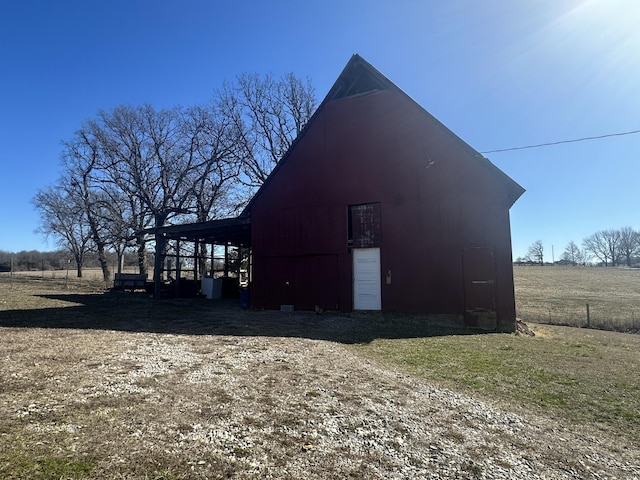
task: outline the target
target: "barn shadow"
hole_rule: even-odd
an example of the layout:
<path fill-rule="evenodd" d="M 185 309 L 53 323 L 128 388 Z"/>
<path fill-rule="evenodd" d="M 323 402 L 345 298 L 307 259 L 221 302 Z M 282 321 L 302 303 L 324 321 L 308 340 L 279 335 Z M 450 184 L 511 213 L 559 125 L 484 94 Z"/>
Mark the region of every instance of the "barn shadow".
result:
<path fill-rule="evenodd" d="M 478 333 L 470 330 L 446 328 L 438 325 L 427 316 L 371 313 L 342 314 L 334 312 L 321 313 L 297 311 L 289 313 L 277 311 L 251 310 L 241 309 L 238 300 L 166 299 L 155 301 L 145 294 L 114 292 L 101 294 L 68 294 L 40 295 L 44 298 L 64 302 L 67 306 L 37 309 L 0 311 L 0 327 L 86 329 L 162 333 L 184 335 L 219 335 L 242 336 L 293 337 L 332 341 L 349 344 L 370 342 L 378 338 L 409 338 Z"/>

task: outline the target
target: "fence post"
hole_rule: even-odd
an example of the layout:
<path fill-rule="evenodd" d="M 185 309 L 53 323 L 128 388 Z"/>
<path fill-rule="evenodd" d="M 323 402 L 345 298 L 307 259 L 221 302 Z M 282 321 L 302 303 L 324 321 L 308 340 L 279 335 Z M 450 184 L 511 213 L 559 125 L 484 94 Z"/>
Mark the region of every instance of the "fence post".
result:
<path fill-rule="evenodd" d="M 586 305 L 587 327 L 590 328 L 590 307 L 588 302 Z"/>

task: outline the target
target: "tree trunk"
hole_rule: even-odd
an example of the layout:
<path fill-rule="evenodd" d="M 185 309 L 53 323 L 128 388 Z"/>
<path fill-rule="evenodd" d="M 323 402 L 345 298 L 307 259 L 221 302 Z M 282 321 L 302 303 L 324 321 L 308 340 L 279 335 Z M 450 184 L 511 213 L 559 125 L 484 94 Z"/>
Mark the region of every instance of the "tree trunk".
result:
<path fill-rule="evenodd" d="M 154 298 L 159 299 L 161 290 L 163 275 L 163 266 L 165 255 L 165 250 L 166 242 L 164 237 L 160 234 L 156 234 L 155 237 L 156 248 L 155 246 L 154 269 L 153 277 L 154 283 Z"/>
<path fill-rule="evenodd" d="M 146 243 L 143 236 L 139 236 L 137 239 L 137 246 L 138 244 L 137 254 L 139 273 L 142 274 L 147 274 L 148 272 L 147 254 Z"/>
<path fill-rule="evenodd" d="M 76 264 L 77 278 L 82 278 L 83 276 L 83 257 L 80 255 L 74 254 Z"/>
<path fill-rule="evenodd" d="M 208 249 L 206 244 L 196 243 L 196 257 L 198 258 L 199 266 L 199 271 L 202 276 L 205 276 L 207 273 L 207 251 Z"/>
<path fill-rule="evenodd" d="M 156 233 L 155 236 L 155 246 L 154 269 L 153 275 L 154 285 L 154 298 L 159 299 L 160 297 L 160 290 L 162 285 L 163 275 L 163 266 L 165 258 L 166 240 L 162 234 Z M 163 227 L 166 221 L 168 214 L 164 213 L 155 213 L 155 229 Z"/>
<path fill-rule="evenodd" d="M 104 243 L 100 242 L 97 246 L 98 252 L 98 259 L 102 270 L 103 276 L 103 280 L 109 283 L 111 274 L 106 257 Z"/>
<path fill-rule="evenodd" d="M 124 263 L 124 249 L 122 249 L 118 248 L 117 253 L 117 274 L 121 274 L 123 269 Z"/>

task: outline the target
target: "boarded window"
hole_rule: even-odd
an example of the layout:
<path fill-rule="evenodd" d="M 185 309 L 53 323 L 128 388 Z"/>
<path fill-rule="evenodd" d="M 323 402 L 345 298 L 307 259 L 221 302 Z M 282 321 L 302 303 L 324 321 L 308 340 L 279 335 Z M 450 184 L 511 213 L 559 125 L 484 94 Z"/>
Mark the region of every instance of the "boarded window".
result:
<path fill-rule="evenodd" d="M 368 204 L 353 205 L 349 206 L 349 239 L 348 237 L 349 246 L 355 248 L 365 248 L 380 247 L 382 242 L 381 223 L 381 212 L 380 203 L 370 203 Z"/>

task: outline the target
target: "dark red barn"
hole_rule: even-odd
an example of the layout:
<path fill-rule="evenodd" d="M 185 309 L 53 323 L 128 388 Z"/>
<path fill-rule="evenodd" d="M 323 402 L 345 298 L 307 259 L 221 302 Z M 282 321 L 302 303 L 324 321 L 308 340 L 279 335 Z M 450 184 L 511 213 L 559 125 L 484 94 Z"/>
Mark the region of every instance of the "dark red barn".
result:
<path fill-rule="evenodd" d="M 251 301 L 254 308 L 278 309 L 285 305 L 296 309 L 363 310 L 427 313 L 481 327 L 510 331 L 516 328 L 509 209 L 525 190 L 442 124 L 362 58 L 354 54 L 298 139 L 245 209 L 243 216 L 249 216 L 251 225 L 252 270 Z"/>

